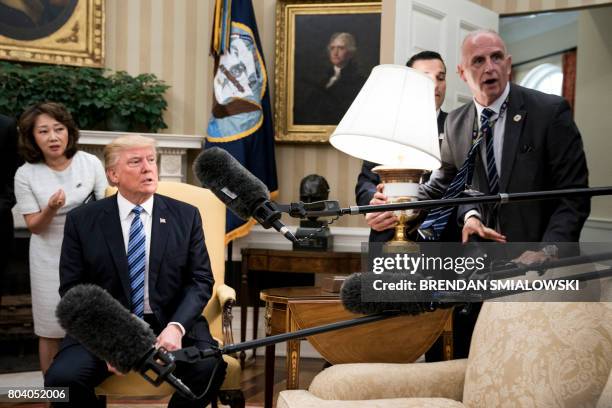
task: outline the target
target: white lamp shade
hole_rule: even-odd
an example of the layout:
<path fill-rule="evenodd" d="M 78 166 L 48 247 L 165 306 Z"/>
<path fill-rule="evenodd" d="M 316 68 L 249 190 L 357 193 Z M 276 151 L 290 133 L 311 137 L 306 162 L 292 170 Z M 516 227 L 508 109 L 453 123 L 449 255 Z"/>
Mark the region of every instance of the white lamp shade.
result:
<path fill-rule="evenodd" d="M 437 124 L 434 83 L 428 76 L 411 68 L 398 65 L 379 65 L 374 68 L 360 92 L 331 136 L 330 143 L 339 150 L 358 158 L 385 165 L 415 169 L 434 170 L 441 166 Z"/>

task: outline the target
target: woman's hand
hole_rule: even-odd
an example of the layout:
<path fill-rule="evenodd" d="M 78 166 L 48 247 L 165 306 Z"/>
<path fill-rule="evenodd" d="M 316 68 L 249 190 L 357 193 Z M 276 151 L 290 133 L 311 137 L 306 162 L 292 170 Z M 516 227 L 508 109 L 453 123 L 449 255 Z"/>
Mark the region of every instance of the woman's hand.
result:
<path fill-rule="evenodd" d="M 60 188 L 50 197 L 48 203 L 48 207 L 53 210 L 56 211 L 63 206 L 64 206 L 66 201 L 65 192 Z"/>
<path fill-rule="evenodd" d="M 66 204 L 66 199 L 64 191 L 60 188 L 49 198 L 47 207 L 36 213 L 28 214 L 24 214 L 24 219 L 29 230 L 34 234 L 40 234 L 45 232 L 58 210 Z"/>

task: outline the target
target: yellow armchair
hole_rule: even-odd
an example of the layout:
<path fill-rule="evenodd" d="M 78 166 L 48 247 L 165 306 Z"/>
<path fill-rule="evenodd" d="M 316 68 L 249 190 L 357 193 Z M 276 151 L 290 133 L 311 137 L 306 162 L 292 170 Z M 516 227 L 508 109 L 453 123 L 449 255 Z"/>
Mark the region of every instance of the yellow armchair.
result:
<path fill-rule="evenodd" d="M 224 284 L 225 262 L 225 239 L 226 206 L 208 190 L 184 183 L 160 181 L 158 186 L 157 193 L 192 204 L 199 209 L 202 217 L 206 244 L 215 281 L 212 296 L 204 310 L 203 314 L 208 323 L 212 336 L 219 341 L 220 346 L 233 343 L 231 323 L 232 317 L 231 310 L 236 300 L 236 295 L 234 289 Z M 137 373 L 131 372 L 124 377 L 111 376 L 96 388 L 96 393 L 104 398 L 106 396 L 168 396 L 174 392 L 173 388 L 165 383 L 159 387 L 152 386 Z M 228 365 L 225 379 L 219 394 L 219 398 L 222 403 L 238 408 L 244 407 L 244 396 L 240 389 L 241 369 L 238 360 L 232 356 L 224 355 L 224 359 Z M 112 194 L 117 190 L 109 188 L 106 195 Z"/>

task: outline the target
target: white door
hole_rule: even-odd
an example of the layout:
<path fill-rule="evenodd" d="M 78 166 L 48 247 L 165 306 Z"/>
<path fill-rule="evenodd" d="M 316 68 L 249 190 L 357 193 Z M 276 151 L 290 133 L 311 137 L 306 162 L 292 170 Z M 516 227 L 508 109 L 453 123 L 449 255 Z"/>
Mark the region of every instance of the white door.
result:
<path fill-rule="evenodd" d="M 445 61 L 447 68 L 447 90 L 443 110 L 449 111 L 471 100 L 471 95 L 466 85 L 458 76 L 456 68 L 461 56 L 460 51 L 461 44 L 464 38 L 469 32 L 482 28 L 498 30 L 499 18 L 498 14 L 467 0 L 385 0 L 385 6 L 382 13 L 389 12 L 394 18 L 394 28 L 393 63 L 404 65 L 411 55 L 419 51 L 430 50 L 439 52 Z"/>

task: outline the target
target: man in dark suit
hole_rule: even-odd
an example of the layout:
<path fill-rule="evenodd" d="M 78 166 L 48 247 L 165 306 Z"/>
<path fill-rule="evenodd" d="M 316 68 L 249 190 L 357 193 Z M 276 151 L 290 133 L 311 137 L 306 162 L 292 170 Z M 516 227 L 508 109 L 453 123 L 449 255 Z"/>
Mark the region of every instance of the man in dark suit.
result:
<path fill-rule="evenodd" d="M 14 176 L 18 165 L 17 142 L 17 132 L 15 120 L 4 115 L 0 115 L 0 248 L 6 250 L 5 254 L 11 254 L 10 249 L 12 245 L 14 232 L 13 219 L 11 210 L 15 203 L 14 188 Z M 0 260 L 0 278 L 1 278 L 8 262 L 8 256 L 2 256 Z"/>
<path fill-rule="evenodd" d="M 214 281 L 205 244 L 199 211 L 193 206 L 155 193 L 158 179 L 154 139 L 139 136 L 125 136 L 117 139 L 105 148 L 105 164 L 108 181 L 119 189 L 117 195 L 77 208 L 67 215 L 60 265 L 60 294 L 64 295 L 74 285 L 86 283 L 95 284 L 105 289 L 123 305 L 148 323 L 158 336 L 156 346 L 162 346 L 171 351 L 184 347 L 193 346 L 204 349 L 217 344 L 211 337 L 207 323 L 201 314 L 211 295 Z M 45 386 L 70 387 L 70 406 L 79 407 L 95 406 L 94 387 L 116 370 L 89 352 L 69 335 L 63 340 L 60 350 L 45 377 Z M 169 403 L 170 407 L 204 407 L 216 393 L 223 381 L 226 365 L 222 360 L 210 359 L 193 364 L 177 363 L 176 375 L 198 395 L 203 391 L 210 380 L 213 384 L 208 394 L 198 401 L 190 401 L 175 393 Z M 216 375 L 210 379 L 216 363 L 221 364 Z"/>
<path fill-rule="evenodd" d="M 446 85 L 446 67 L 442 58 L 439 53 L 432 51 L 422 51 L 412 56 L 405 65 L 422 72 L 431 77 L 435 84 L 435 102 L 437 113 L 437 123 L 441 142 L 443 138 L 444 125 L 447 113 L 440 109 L 445 99 Z M 387 198 L 382 191 L 383 187 L 379 176 L 371 170 L 379 164 L 364 161 L 355 189 L 357 205 L 372 205 L 383 204 L 387 202 Z M 382 212 L 380 213 L 370 213 L 365 216 L 367 224 L 371 227 L 369 242 L 386 242 L 392 239 L 394 235 L 394 228 L 398 221 L 393 212 Z"/>
<path fill-rule="evenodd" d="M 580 134 L 572 118 L 569 104 L 563 98 L 524 88 L 509 82 L 511 59 L 501 38 L 494 31 L 480 30 L 467 35 L 462 46 L 462 58 L 457 70 L 472 92 L 473 101 L 449 113 L 445 125 L 445 137 L 441 146 L 441 168 L 433 172 L 429 182 L 421 187 L 420 199 L 441 198 L 466 159 L 472 146 L 483 133 L 483 123 L 487 121 L 491 137 L 486 137 L 475 149 L 473 178 L 465 181 L 473 188 L 486 194 L 508 193 L 588 187 L 588 172 Z M 557 256 L 556 242 L 575 242 L 590 211 L 590 199 L 577 198 L 551 201 L 536 201 L 514 204 L 506 204 L 500 207 L 468 205 L 459 207 L 449 220 L 450 226 L 462 228 L 462 242 L 474 239 L 502 242 L 545 242 L 540 251 L 525 251 L 517 260 L 523 263 L 541 262 Z M 455 356 L 467 356 L 472 332 L 481 304 L 474 304 L 470 313 L 461 317 L 463 321 L 460 325 L 454 324 Z"/>
<path fill-rule="evenodd" d="M 449 113 L 446 123 L 444 140 L 441 147 L 442 168 L 433 172 L 430 182 L 422 187 L 422 198 L 440 198 L 466 159 L 484 114 L 490 114 L 492 136 L 490 146 L 483 142 L 475 159 L 474 175 L 469 185 L 484 193 L 509 193 L 588 187 L 588 171 L 581 136 L 572 118 L 569 104 L 563 98 L 524 88 L 509 82 L 511 58 L 502 39 L 493 31 L 479 30 L 468 35 L 462 46 L 462 59 L 458 69 L 460 76 L 468 85 L 474 97 L 474 101 Z M 525 242 L 578 242 L 581 230 L 590 210 L 590 200 L 581 198 L 550 201 L 538 201 L 503 205 L 499 210 L 471 205 L 459 207 L 456 218 L 462 229 L 462 239 L 465 243 L 471 235 L 476 235 L 485 240 Z M 552 255 L 546 252 L 523 254 L 525 261 L 544 260 Z"/>

